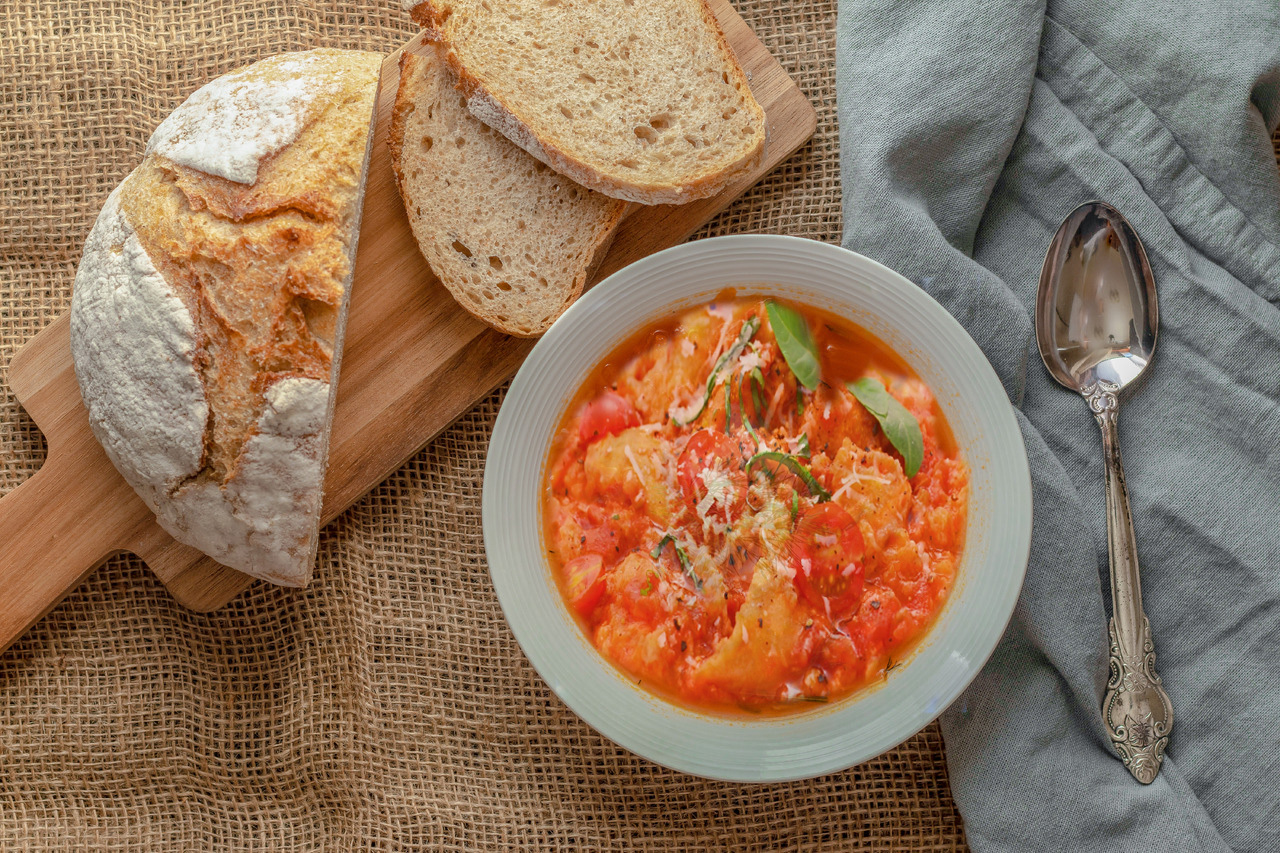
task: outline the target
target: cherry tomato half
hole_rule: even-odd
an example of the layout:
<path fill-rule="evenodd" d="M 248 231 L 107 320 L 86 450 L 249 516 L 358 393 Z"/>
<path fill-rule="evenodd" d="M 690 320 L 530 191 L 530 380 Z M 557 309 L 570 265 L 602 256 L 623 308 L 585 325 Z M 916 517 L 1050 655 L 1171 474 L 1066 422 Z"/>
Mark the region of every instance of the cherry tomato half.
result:
<path fill-rule="evenodd" d="M 564 569 L 567 580 L 567 596 L 575 610 L 582 616 L 587 616 L 599 601 L 605 590 L 605 582 L 602 574 L 603 558 L 597 554 L 585 554 L 566 562 Z"/>
<path fill-rule="evenodd" d="M 714 505 L 721 508 L 715 517 L 720 517 L 725 505 L 729 506 L 731 519 L 737 517 L 745 505 L 747 482 L 742 466 L 745 450 L 737 440 L 714 429 L 701 429 L 693 434 L 677 462 L 677 479 L 681 490 L 686 499 L 695 506 L 706 496 L 711 488 L 716 488 L 720 494 Z"/>
<path fill-rule="evenodd" d="M 628 428 L 640 425 L 641 421 L 639 414 L 631 402 L 615 392 L 606 391 L 586 404 L 579 423 L 579 438 L 584 445 L 606 436 L 616 434 Z"/>
<path fill-rule="evenodd" d="M 844 509 L 832 502 L 815 504 L 801 514 L 789 544 L 790 554 L 796 570 L 795 581 L 799 593 L 817 609 L 825 611 L 829 605 L 831 615 L 845 613 L 859 604 L 863 590 L 864 570 L 861 560 L 864 550 L 864 542 L 858 525 Z"/>

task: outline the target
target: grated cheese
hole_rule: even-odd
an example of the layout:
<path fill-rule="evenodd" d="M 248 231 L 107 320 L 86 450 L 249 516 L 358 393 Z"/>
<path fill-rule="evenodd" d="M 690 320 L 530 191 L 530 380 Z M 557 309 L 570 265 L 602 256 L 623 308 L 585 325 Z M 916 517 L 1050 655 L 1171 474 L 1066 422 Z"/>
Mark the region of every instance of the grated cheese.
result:
<path fill-rule="evenodd" d="M 922 572 L 927 580 L 932 580 L 934 575 L 931 564 L 930 556 L 923 542 L 916 542 L 917 551 L 922 561 Z"/>
<path fill-rule="evenodd" d="M 728 516 L 727 510 L 732 501 L 733 493 L 733 485 L 727 473 L 716 467 L 709 467 L 697 473 L 707 491 L 695 507 L 698 517 L 703 523 L 705 527 L 709 520 L 709 514 L 714 507 L 718 505 L 725 507 L 727 524 Z M 721 460 L 717 459 L 713 460 L 713 465 Z"/>
<path fill-rule="evenodd" d="M 703 396 L 705 396 L 705 392 L 703 389 L 703 393 L 695 400 L 683 406 L 674 405 L 668 408 L 668 415 L 673 419 L 682 422 L 689 421 L 699 410 L 703 405 Z"/>
<path fill-rule="evenodd" d="M 763 367 L 765 363 L 758 351 L 758 344 L 754 341 L 751 346 L 746 349 L 739 358 L 737 366 L 737 371 L 745 375 L 750 373 L 755 368 Z"/>
<path fill-rule="evenodd" d="M 842 481 L 841 487 L 831 496 L 833 501 L 837 500 L 853 487 L 852 486 L 859 482 L 871 482 L 886 486 L 894 484 L 894 480 L 887 478 L 882 478 L 873 476 L 854 470 Z"/>
<path fill-rule="evenodd" d="M 632 449 L 629 445 L 624 445 L 623 451 L 630 463 L 635 474 L 636 474 L 639 485 L 643 487 L 645 482 L 645 478 L 642 473 Z"/>
<path fill-rule="evenodd" d="M 775 391 L 765 418 L 765 424 L 770 423 L 775 415 L 783 393 L 785 389 L 785 385 L 779 384 Z"/>
<path fill-rule="evenodd" d="M 723 307 L 713 304 L 708 307 L 707 312 L 711 315 L 720 319 L 727 325 L 734 317 L 734 312 L 732 307 L 726 306 Z"/>

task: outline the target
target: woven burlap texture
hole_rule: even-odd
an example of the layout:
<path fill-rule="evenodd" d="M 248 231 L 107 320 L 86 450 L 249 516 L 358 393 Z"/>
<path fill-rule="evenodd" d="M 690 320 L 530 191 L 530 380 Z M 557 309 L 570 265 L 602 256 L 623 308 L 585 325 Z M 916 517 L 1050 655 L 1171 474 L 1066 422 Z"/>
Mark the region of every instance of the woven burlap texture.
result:
<path fill-rule="evenodd" d="M 861 767 L 813 781 L 778 785 L 734 785 L 699 780 L 652 765 L 602 739 L 559 702 L 527 663 L 507 628 L 488 578 L 480 527 L 480 485 L 487 442 L 503 394 L 495 392 L 324 532 L 316 581 L 303 593 L 260 584 L 222 611 L 204 616 L 183 610 L 137 559 L 113 559 L 0 658 L 0 850 L 469 850 L 508 849 L 963 850 L 963 830 L 948 791 L 940 737 L 934 727 Z M 7 389 L 7 366 L 14 351 L 67 308 L 81 244 L 108 192 L 139 160 L 150 131 L 185 95 L 216 75 L 276 52 L 326 46 L 392 51 L 415 32 L 397 3 L 225 0 L 170 3 L 9 0 L 0 9 L 0 491 L 10 491 L 41 465 L 44 441 Z M 813 141 L 702 232 L 774 232 L 838 241 L 840 213 L 833 65 L 835 0 L 739 0 L 737 7 L 819 110 L 819 127 Z"/>

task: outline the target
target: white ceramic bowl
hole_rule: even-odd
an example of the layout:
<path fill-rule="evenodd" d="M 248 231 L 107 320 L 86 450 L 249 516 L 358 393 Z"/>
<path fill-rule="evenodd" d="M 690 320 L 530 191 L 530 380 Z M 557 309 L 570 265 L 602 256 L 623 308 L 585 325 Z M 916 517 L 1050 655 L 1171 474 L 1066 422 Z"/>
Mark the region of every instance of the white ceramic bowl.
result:
<path fill-rule="evenodd" d="M 741 781 L 774 781 L 809 777 L 843 769 L 890 749 L 929 724 L 962 692 L 991 654 L 1011 615 L 1023 581 L 1031 535 L 1031 489 L 1025 449 L 1008 398 L 984 355 L 953 317 L 910 281 L 868 258 L 829 244 L 781 236 L 732 236 L 689 243 L 646 258 L 609 277 L 573 305 L 541 339 L 515 378 L 498 417 L 487 459 L 483 495 L 483 525 L 491 576 L 511 629 L 535 668 L 566 704 L 595 729 L 623 747 L 667 767 L 712 778 Z M 956 584 L 936 623 L 912 656 L 880 685 L 837 702 L 787 716 L 746 719 L 699 713 L 673 705 L 636 686 L 596 651 L 563 602 L 545 557 L 541 518 L 543 476 L 554 431 L 575 392 L 607 354 L 637 330 L 667 316 L 707 302 L 731 285 L 742 295 L 773 295 L 832 311 L 869 330 L 905 358 L 936 395 L 971 469 L 968 530 Z"/>

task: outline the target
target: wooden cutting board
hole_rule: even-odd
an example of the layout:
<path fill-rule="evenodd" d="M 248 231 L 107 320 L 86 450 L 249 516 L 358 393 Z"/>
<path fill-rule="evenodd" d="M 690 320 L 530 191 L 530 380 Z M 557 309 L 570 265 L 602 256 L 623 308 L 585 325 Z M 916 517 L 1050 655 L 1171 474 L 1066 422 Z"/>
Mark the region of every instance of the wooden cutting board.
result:
<path fill-rule="evenodd" d="M 496 334 L 461 309 L 433 275 L 418 251 L 395 187 L 386 137 L 398 76 L 398 51 L 384 62 L 377 120 L 326 479 L 323 518 L 326 524 L 378 484 L 475 403 L 515 373 L 534 342 Z M 69 319 L 64 315 L 31 340 L 11 361 L 9 378 L 14 393 L 47 438 L 48 460 L 36 474 L 0 500 L 0 651 L 7 647 L 111 555 L 130 551 L 143 559 L 183 605 L 203 612 L 219 608 L 243 591 L 253 580 L 173 540 L 112 466 L 91 433 L 75 379 L 69 347 Z M 716 197 L 681 206 L 634 207 L 595 277 L 596 281 L 644 256 L 681 242 L 807 141 L 816 127 L 816 114 L 802 93 L 726 0 L 711 0 L 711 5 L 748 76 L 767 118 L 768 146 L 764 163 Z M 420 42 L 416 38 L 402 49 L 415 50 Z"/>

